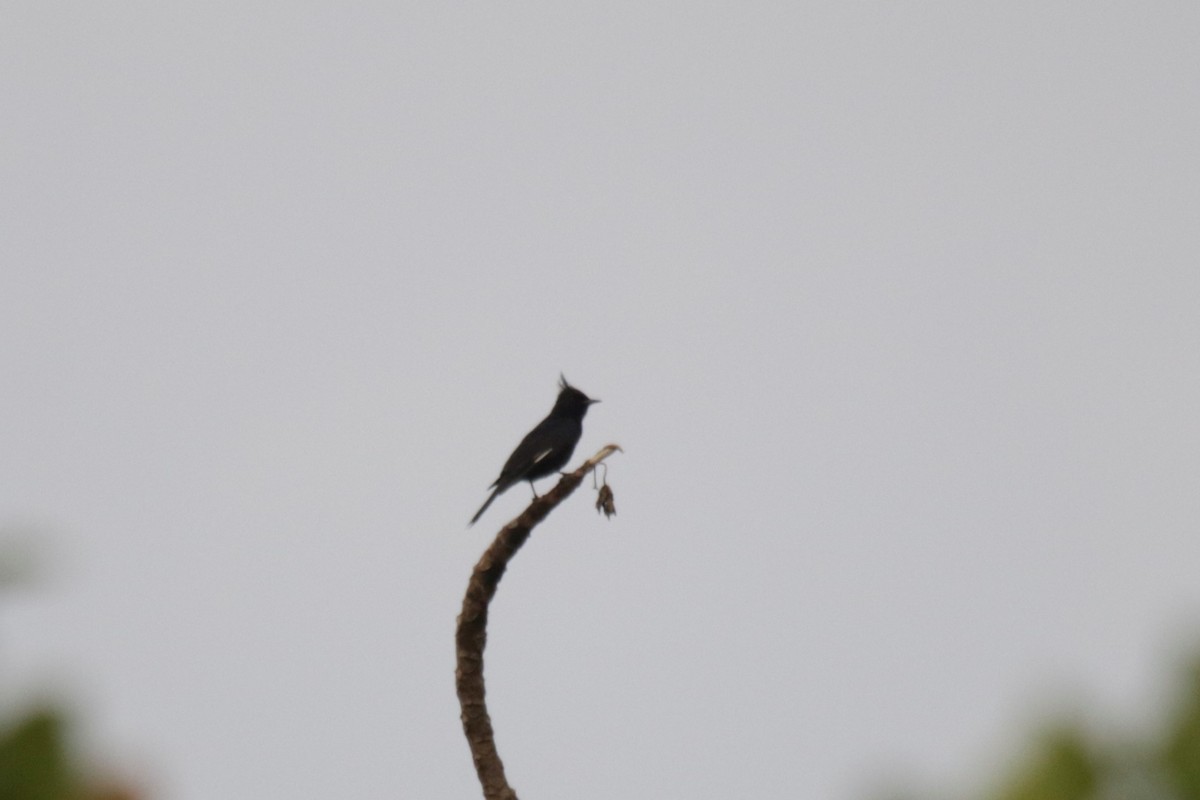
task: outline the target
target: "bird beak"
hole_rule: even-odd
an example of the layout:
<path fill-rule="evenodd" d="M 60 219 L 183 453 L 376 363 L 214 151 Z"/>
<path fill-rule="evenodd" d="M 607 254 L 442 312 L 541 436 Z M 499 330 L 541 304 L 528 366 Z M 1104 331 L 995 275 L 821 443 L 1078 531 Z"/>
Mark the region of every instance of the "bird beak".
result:
<path fill-rule="evenodd" d="M 602 400 L 589 398 L 588 403 L 589 405 L 602 402 L 600 401 Z"/>

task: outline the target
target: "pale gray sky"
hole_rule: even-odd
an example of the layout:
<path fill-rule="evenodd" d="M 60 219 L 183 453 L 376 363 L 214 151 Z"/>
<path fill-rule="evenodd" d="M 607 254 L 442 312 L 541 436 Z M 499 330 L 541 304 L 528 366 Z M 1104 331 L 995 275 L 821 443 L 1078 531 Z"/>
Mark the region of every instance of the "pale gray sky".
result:
<path fill-rule="evenodd" d="M 164 800 L 477 797 L 453 689 L 452 626 L 470 568 L 498 525 L 525 505 L 524 488 L 507 493 L 473 530 L 465 526 L 516 441 L 550 409 L 559 372 L 604 403 L 590 413 L 577 459 L 614 440 L 627 449 L 610 464 L 619 517 L 605 522 L 580 493 L 539 529 L 506 578 L 493 610 L 487 677 L 502 756 L 522 798 L 858 798 L 891 781 L 954 787 L 995 767 L 988 758 L 1065 699 L 1143 720 L 1179 653 L 1200 639 L 1200 322 L 1200 7 L 1192 3 L 837 4 L 381 4 L 319 9 L 283 4 L 23 4 L 0 24 L 0 265 L 0 366 L 0 524 L 43 554 L 43 581 L 0 607 L 0 682 L 6 708 L 27 693 L 56 692 L 75 704 L 90 754 L 126 768 Z"/>

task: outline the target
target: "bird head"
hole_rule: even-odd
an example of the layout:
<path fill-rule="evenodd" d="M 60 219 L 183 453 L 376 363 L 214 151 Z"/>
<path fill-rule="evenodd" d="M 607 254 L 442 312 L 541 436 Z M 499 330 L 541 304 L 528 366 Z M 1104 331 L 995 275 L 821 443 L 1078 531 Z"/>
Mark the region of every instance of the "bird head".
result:
<path fill-rule="evenodd" d="M 556 401 L 553 413 L 576 414 L 582 418 L 591 404 L 601 402 L 597 399 L 589 398 L 581 391 L 570 385 L 560 372 L 560 392 Z"/>

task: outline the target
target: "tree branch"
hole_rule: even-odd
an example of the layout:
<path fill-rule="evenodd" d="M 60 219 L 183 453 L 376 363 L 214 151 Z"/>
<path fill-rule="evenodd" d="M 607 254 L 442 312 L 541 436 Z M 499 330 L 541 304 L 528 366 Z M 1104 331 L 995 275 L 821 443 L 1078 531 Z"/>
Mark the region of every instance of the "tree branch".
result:
<path fill-rule="evenodd" d="M 521 515 L 504 526 L 476 565 L 468 584 L 456 630 L 456 686 L 461 708 L 461 720 L 486 800 L 517 800 L 517 795 L 509 785 L 494 740 L 494 733 L 486 706 L 483 667 L 483 652 L 486 645 L 488 608 L 510 560 L 530 536 L 532 529 L 580 485 L 584 477 L 609 456 L 622 448 L 610 443 L 573 472 L 566 474 L 550 492 L 534 499 Z"/>

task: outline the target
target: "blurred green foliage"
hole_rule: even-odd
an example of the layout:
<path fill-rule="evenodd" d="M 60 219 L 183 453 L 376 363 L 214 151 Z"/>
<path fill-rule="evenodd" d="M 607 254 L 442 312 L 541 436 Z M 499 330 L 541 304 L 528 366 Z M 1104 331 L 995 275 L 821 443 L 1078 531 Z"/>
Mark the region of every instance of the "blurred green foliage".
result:
<path fill-rule="evenodd" d="M 995 795 L 995 800 L 1088 800 L 1095 797 L 1105 768 L 1099 755 L 1080 729 L 1066 726 L 1060 726 L 1041 735 L 1026 760 L 1008 780 L 1007 785 Z"/>
<path fill-rule="evenodd" d="M 1197 659 L 1191 666 L 1157 756 L 1159 761 L 1158 766 L 1177 797 L 1192 800 L 1200 797 L 1200 659 Z"/>
<path fill-rule="evenodd" d="M 64 733 L 64 720 L 53 710 L 45 709 L 36 711 L 18 720 L 0 734 L 0 800 L 76 800 L 81 794 L 68 757 Z"/>
<path fill-rule="evenodd" d="M 1022 754 L 988 791 L 962 793 L 983 800 L 1200 800 L 1200 657 L 1182 672 L 1161 727 L 1141 736 L 1107 728 L 1101 733 L 1081 721 L 1061 722 L 1033 733 L 1021 749 Z"/>
<path fill-rule="evenodd" d="M 116 785 L 99 786 L 82 778 L 78 760 L 69 748 L 68 721 L 62 713 L 52 708 L 40 708 L 29 712 L 0 729 L 0 800 L 136 800 L 137 795 L 129 787 Z"/>

